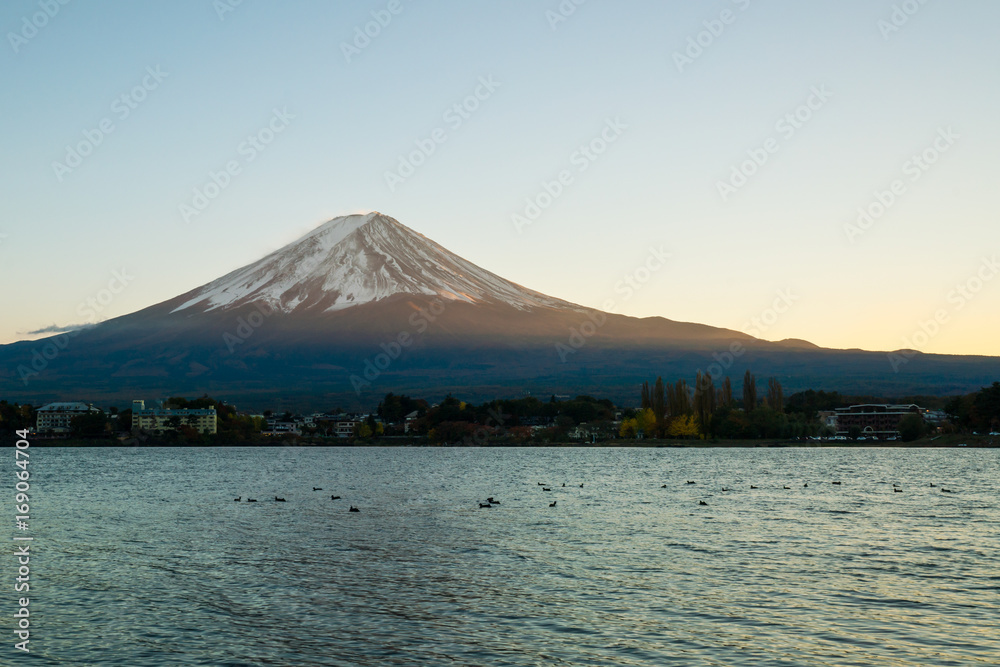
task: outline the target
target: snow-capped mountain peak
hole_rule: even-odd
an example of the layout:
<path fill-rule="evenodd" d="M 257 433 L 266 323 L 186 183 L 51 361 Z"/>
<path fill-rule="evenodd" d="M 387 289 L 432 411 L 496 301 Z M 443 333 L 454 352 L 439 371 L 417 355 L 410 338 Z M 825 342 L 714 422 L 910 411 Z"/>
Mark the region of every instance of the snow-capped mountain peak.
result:
<path fill-rule="evenodd" d="M 245 267 L 232 272 L 185 295 L 181 304 L 170 312 L 194 309 L 204 312 L 236 308 L 252 303 L 266 303 L 269 307 L 285 312 L 307 309 L 312 312 L 340 310 L 385 299 L 400 294 L 435 296 L 442 299 L 472 303 L 503 303 L 524 311 L 539 308 L 566 308 L 582 310 L 579 306 L 544 295 L 506 280 L 469 262 L 387 216 L 377 212 L 339 217 L 321 225 L 298 240 Z"/>

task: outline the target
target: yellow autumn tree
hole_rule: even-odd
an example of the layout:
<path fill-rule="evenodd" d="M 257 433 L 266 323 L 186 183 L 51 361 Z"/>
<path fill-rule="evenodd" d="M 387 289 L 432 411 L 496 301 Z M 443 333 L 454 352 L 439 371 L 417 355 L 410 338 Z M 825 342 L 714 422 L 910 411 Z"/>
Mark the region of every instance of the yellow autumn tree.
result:
<path fill-rule="evenodd" d="M 656 417 L 654 411 L 650 408 L 646 408 L 636 413 L 636 429 L 642 431 L 646 438 L 655 437 L 656 427 Z"/>
<path fill-rule="evenodd" d="M 684 415 L 674 418 L 671 422 L 668 431 L 668 436 L 678 438 L 693 437 L 697 438 L 700 434 L 696 418 L 692 415 Z"/>

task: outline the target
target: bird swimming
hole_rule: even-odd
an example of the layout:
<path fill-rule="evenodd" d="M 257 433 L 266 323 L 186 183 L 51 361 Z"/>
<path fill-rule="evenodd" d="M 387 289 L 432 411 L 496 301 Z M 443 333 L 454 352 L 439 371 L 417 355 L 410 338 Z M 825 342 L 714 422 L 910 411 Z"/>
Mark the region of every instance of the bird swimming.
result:
<path fill-rule="evenodd" d="M 694 483 L 696 482 L 688 480 L 690 481 L 686 481 L 686 484 L 696 484 Z"/>
<path fill-rule="evenodd" d="M 782 486 L 784 487 L 782 488 L 787 490 L 791 488 L 787 486 Z"/>
<path fill-rule="evenodd" d="M 902 491 L 902 489 L 900 488 L 893 488 L 893 491 L 899 493 L 903 492 Z"/>
<path fill-rule="evenodd" d="M 336 495 L 331 495 L 331 500 L 336 500 L 341 499 L 341 497 Z"/>
<path fill-rule="evenodd" d="M 354 506 L 350 506 L 349 512 L 357 512 L 361 511 L 356 507 Z"/>
<path fill-rule="evenodd" d="M 483 504 L 484 503 L 479 503 L 479 507 L 482 508 L 490 508 L 493 506 L 489 503 Z"/>
<path fill-rule="evenodd" d="M 703 501 L 699 501 L 699 505 L 702 506 L 706 506 L 708 505 L 707 502 Z"/>
<path fill-rule="evenodd" d="M 248 497 L 247 502 L 257 502 L 257 500 L 255 499 L 249 498 Z"/>
<path fill-rule="evenodd" d="M 241 496 L 234 499 L 235 502 L 240 502 L 242 500 L 242 496 Z"/>
<path fill-rule="evenodd" d="M 489 497 L 488 499 L 487 497 L 487 502 L 491 504 L 499 505 L 500 504 L 498 500 L 497 502 L 493 497 Z"/>
<path fill-rule="evenodd" d="M 275 501 L 278 502 L 284 502 L 286 501 L 285 498 L 280 498 L 277 496 L 275 496 Z"/>
<path fill-rule="evenodd" d="M 753 485 L 750 485 L 750 489 L 758 489 L 758 487 Z"/>
<path fill-rule="evenodd" d="M 833 481 L 832 484 L 837 485 L 841 485 L 841 482 L 839 481 Z"/>
<path fill-rule="evenodd" d="M 321 487 L 312 487 L 313 492 L 314 491 L 323 490 Z"/>
<path fill-rule="evenodd" d="M 552 501 L 554 502 L 550 503 L 549 507 L 555 507 L 557 501 Z"/>
<path fill-rule="evenodd" d="M 551 488 L 549 488 L 543 487 L 542 490 L 545 491 L 551 491 Z"/>
<path fill-rule="evenodd" d="M 808 483 L 804 483 L 803 487 L 806 488 L 808 487 Z"/>

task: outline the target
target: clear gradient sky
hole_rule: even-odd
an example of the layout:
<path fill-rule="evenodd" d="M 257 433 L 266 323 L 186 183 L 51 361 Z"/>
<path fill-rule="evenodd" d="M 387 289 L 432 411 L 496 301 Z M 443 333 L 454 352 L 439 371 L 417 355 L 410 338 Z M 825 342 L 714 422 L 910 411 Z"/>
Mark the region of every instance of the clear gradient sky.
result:
<path fill-rule="evenodd" d="M 41 335 L 28 333 L 122 315 L 180 294 L 257 259 L 334 216 L 377 209 L 487 269 L 544 293 L 596 308 L 614 299 L 616 312 L 698 322 L 746 331 L 767 339 L 802 338 L 827 347 L 1000 355 L 1000 230 L 997 199 L 1000 152 L 1000 4 L 992 0 L 680 1 L 493 2 L 189 0 L 164 2 L 12 0 L 0 4 L 0 114 L 4 127 L 0 141 L 0 344 Z M 421 145 L 429 152 L 411 174 L 399 162 Z M 650 248 L 671 254 L 664 267 L 646 274 Z M 878 214 L 882 213 L 858 225 L 859 207 Z M 211 172 L 227 187 L 212 189 Z M 626 275 L 640 288 L 625 290 Z"/>

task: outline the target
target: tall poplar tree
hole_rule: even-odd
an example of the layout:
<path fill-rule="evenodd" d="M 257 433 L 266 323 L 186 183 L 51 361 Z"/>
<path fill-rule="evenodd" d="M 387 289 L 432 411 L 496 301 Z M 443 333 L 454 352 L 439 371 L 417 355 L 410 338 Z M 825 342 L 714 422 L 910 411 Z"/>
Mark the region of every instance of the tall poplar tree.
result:
<path fill-rule="evenodd" d="M 757 405 L 757 396 L 754 376 L 753 376 L 748 369 L 745 373 L 743 384 L 743 396 L 744 410 L 748 413 L 755 409 Z"/>
<path fill-rule="evenodd" d="M 730 378 L 727 376 L 723 381 L 721 388 L 719 391 L 719 407 L 732 407 L 733 401 L 732 388 Z"/>
<path fill-rule="evenodd" d="M 698 418 L 698 422 L 702 432 L 706 435 L 710 435 L 712 431 L 711 424 L 712 418 L 716 405 L 716 394 L 712 376 L 709 374 L 702 375 L 699 370 L 696 379 L 694 402 L 694 411 Z"/>
<path fill-rule="evenodd" d="M 767 397 L 767 403 L 770 408 L 779 413 L 783 411 L 783 391 L 780 383 L 775 377 L 771 377 L 768 382 Z"/>
<path fill-rule="evenodd" d="M 666 415 L 665 392 L 664 384 L 661 377 L 657 377 L 654 387 L 651 399 L 652 404 L 651 406 L 655 416 L 655 434 L 657 438 L 661 438 L 665 436 L 666 430 Z"/>

